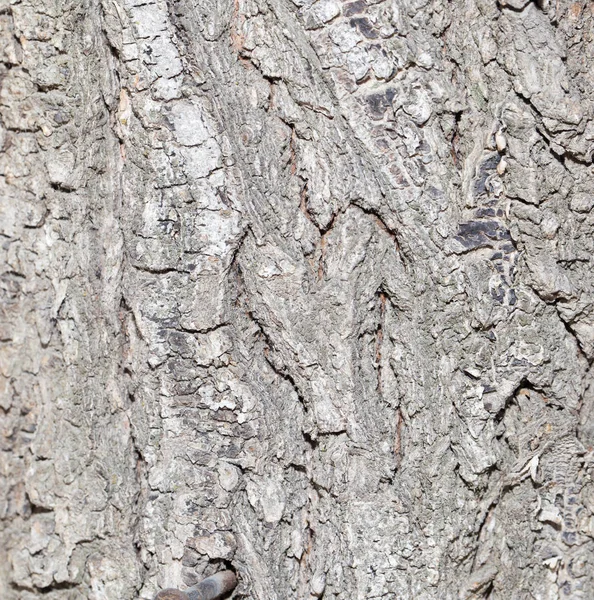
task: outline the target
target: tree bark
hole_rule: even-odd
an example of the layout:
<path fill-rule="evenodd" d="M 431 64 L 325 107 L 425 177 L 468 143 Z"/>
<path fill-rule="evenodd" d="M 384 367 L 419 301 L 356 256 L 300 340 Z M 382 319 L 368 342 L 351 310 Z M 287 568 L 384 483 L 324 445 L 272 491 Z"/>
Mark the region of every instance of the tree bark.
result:
<path fill-rule="evenodd" d="M 0 175 L 1 299 L 0 362 L 0 597 L 10 600 L 151 599 L 161 587 L 185 588 L 226 567 L 240 578 L 233 597 L 257 600 L 308 599 L 585 599 L 594 597 L 594 390 L 590 367 L 594 358 L 594 211 L 593 145 L 594 11 L 591 2 L 508 0 L 0 0 Z"/>

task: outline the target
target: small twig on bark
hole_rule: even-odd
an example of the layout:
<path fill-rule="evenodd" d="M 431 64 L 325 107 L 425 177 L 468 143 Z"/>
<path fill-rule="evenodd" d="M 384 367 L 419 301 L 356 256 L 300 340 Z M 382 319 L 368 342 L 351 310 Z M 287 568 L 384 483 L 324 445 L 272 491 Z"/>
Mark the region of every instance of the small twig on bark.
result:
<path fill-rule="evenodd" d="M 232 571 L 226 570 L 209 577 L 198 584 L 188 589 L 184 592 L 176 589 L 170 588 L 161 591 L 155 596 L 155 600 L 216 600 L 225 594 L 233 590 L 237 584 L 237 580 L 235 575 Z"/>

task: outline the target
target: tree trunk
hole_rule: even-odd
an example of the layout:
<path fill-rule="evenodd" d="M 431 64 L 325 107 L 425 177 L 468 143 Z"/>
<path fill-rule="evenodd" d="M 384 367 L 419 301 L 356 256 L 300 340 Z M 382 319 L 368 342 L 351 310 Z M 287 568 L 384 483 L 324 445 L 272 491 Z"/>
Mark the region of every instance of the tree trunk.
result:
<path fill-rule="evenodd" d="M 312 599 L 594 599 L 594 389 L 589 368 L 594 358 L 594 207 L 593 146 L 594 10 L 587 0 L 351 0 L 0 0 L 0 146 L 1 320 L 0 597 L 7 600 L 151 599 L 161 587 L 184 588 L 226 567 L 241 580 L 233 597 L 257 600 Z"/>

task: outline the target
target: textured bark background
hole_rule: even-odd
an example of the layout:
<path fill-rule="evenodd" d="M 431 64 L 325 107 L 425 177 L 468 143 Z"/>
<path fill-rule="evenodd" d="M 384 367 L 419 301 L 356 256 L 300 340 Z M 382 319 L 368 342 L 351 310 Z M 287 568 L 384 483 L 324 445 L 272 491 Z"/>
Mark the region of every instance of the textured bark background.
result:
<path fill-rule="evenodd" d="M 255 599 L 585 599 L 594 597 L 594 396 L 590 368 L 594 355 L 594 171 L 594 7 L 587 0 L 351 0 L 0 0 L 0 227 L 1 245 L 0 364 L 0 598 L 7 599 L 150 599 L 161 586 L 187 586 L 225 566 L 235 569 L 242 580 L 233 597 Z"/>

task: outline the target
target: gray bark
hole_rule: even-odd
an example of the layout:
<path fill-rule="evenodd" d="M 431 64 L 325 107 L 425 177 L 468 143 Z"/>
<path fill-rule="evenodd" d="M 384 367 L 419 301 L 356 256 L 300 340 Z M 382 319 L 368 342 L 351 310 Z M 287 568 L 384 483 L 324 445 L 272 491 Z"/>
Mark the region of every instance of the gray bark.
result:
<path fill-rule="evenodd" d="M 2 241 L 0 327 L 0 597 L 7 599 L 151 599 L 161 587 L 184 588 L 226 567 L 241 579 L 233 597 L 255 599 L 585 599 L 594 597 L 594 390 L 590 366 L 594 357 L 594 212 L 593 145 L 594 11 L 589 1 L 470 0 L 0 0 L 0 236 Z"/>

